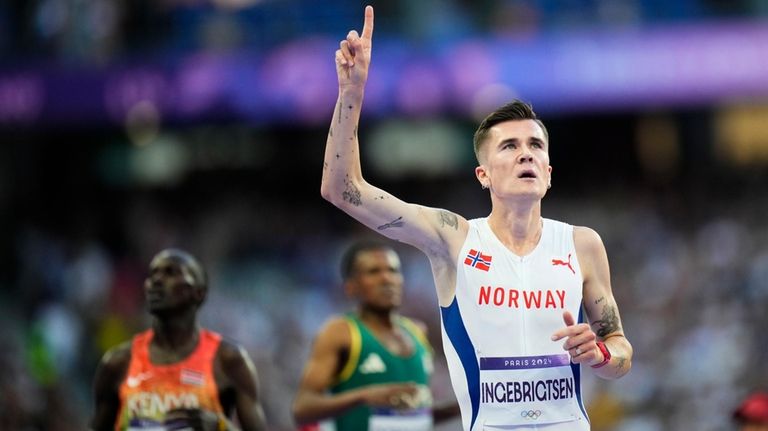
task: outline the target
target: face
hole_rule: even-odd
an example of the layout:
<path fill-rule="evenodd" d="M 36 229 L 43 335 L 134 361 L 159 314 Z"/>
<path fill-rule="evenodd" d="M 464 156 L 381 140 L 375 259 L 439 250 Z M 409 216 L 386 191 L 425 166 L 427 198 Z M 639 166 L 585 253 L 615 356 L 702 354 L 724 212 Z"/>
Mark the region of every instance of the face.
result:
<path fill-rule="evenodd" d="M 145 280 L 144 287 L 145 298 L 150 312 L 154 314 L 187 308 L 199 305 L 202 301 L 204 293 L 196 279 L 194 274 L 186 260 L 173 254 L 161 252 L 150 263 L 148 276 Z"/>
<path fill-rule="evenodd" d="M 365 306 L 380 311 L 388 311 L 398 308 L 402 302 L 403 278 L 401 271 L 400 261 L 397 255 L 393 250 L 371 250 L 360 252 L 355 261 L 354 271 L 347 281 L 346 286 L 348 293 L 358 299 Z"/>
<path fill-rule="evenodd" d="M 502 197 L 528 197 L 540 199 L 546 194 L 551 177 L 551 167 L 549 163 L 548 145 L 543 130 L 534 120 L 516 120 L 497 124 L 490 129 L 484 145 L 481 150 L 481 165 L 476 168 L 476 176 L 483 186 L 490 188 L 494 195 Z"/>

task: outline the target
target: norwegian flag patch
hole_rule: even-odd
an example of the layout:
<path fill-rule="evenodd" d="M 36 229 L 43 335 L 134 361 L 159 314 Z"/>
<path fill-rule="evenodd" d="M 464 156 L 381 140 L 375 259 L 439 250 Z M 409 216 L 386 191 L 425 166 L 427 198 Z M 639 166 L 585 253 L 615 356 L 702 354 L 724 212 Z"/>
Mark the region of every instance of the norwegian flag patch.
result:
<path fill-rule="evenodd" d="M 492 259 L 492 256 L 483 253 L 474 249 L 471 249 L 466 257 L 464 262 L 465 264 L 487 272 L 490 268 Z"/>

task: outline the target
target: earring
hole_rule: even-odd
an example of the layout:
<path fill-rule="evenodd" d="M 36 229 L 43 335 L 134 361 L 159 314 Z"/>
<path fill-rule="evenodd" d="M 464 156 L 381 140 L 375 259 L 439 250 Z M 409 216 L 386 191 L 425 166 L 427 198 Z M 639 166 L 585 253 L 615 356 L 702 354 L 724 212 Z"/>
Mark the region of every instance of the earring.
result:
<path fill-rule="evenodd" d="M 550 181 L 547 186 L 547 189 L 551 189 L 552 186 L 551 181 Z"/>
<path fill-rule="evenodd" d="M 483 190 L 488 189 L 488 186 L 487 185 L 483 183 L 482 185 L 481 183 L 481 187 Z"/>

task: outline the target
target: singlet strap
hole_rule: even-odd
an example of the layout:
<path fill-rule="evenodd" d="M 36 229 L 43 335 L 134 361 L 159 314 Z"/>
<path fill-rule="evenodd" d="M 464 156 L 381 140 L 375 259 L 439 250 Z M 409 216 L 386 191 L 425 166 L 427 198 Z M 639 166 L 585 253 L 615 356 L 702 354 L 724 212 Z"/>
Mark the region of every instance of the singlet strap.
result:
<path fill-rule="evenodd" d="M 362 336 L 357 322 L 351 316 L 346 316 L 345 319 L 349 327 L 351 339 L 349 353 L 346 364 L 344 366 L 337 379 L 337 383 L 341 383 L 349 379 L 352 375 L 358 364 L 362 347 Z"/>
<path fill-rule="evenodd" d="M 400 324 L 407 332 L 411 334 L 416 341 L 428 352 L 433 353 L 433 349 L 428 340 L 425 333 L 422 328 L 417 325 L 414 321 L 404 316 L 400 316 L 398 320 Z"/>

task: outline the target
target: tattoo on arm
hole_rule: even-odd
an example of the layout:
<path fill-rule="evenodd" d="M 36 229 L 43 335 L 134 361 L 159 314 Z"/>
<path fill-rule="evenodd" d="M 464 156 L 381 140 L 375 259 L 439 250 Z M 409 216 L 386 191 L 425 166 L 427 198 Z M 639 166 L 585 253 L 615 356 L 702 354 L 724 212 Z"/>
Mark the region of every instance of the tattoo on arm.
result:
<path fill-rule="evenodd" d="M 379 230 L 383 230 L 387 229 L 391 227 L 401 227 L 405 224 L 402 220 L 402 216 L 388 223 L 381 225 L 376 228 Z"/>
<path fill-rule="evenodd" d="M 605 297 L 600 297 L 599 299 L 595 300 L 594 304 L 599 304 L 599 303 L 604 301 L 605 299 Z"/>
<path fill-rule="evenodd" d="M 616 357 L 617 361 L 618 361 L 617 368 L 620 370 L 624 368 L 627 359 L 624 357 Z"/>
<path fill-rule="evenodd" d="M 329 129 L 329 137 L 333 137 L 333 129 L 331 126 Z"/>
<path fill-rule="evenodd" d="M 596 334 L 601 337 L 605 337 L 607 335 L 620 329 L 619 319 L 618 318 L 615 307 L 608 305 L 603 307 L 602 312 L 602 317 L 600 320 L 596 320 L 592 325 L 597 327 Z"/>
<path fill-rule="evenodd" d="M 346 189 L 342 192 L 342 196 L 343 200 L 348 202 L 355 206 L 359 206 L 362 205 L 361 194 L 357 187 L 353 184 L 347 180 L 345 181 Z"/>
<path fill-rule="evenodd" d="M 440 210 L 440 218 L 441 228 L 446 226 L 454 228 L 454 230 L 458 230 L 458 219 L 455 214 L 445 210 Z"/>
<path fill-rule="evenodd" d="M 338 106 L 338 123 L 341 123 L 342 109 L 341 99 L 340 101 L 339 99 Z"/>

